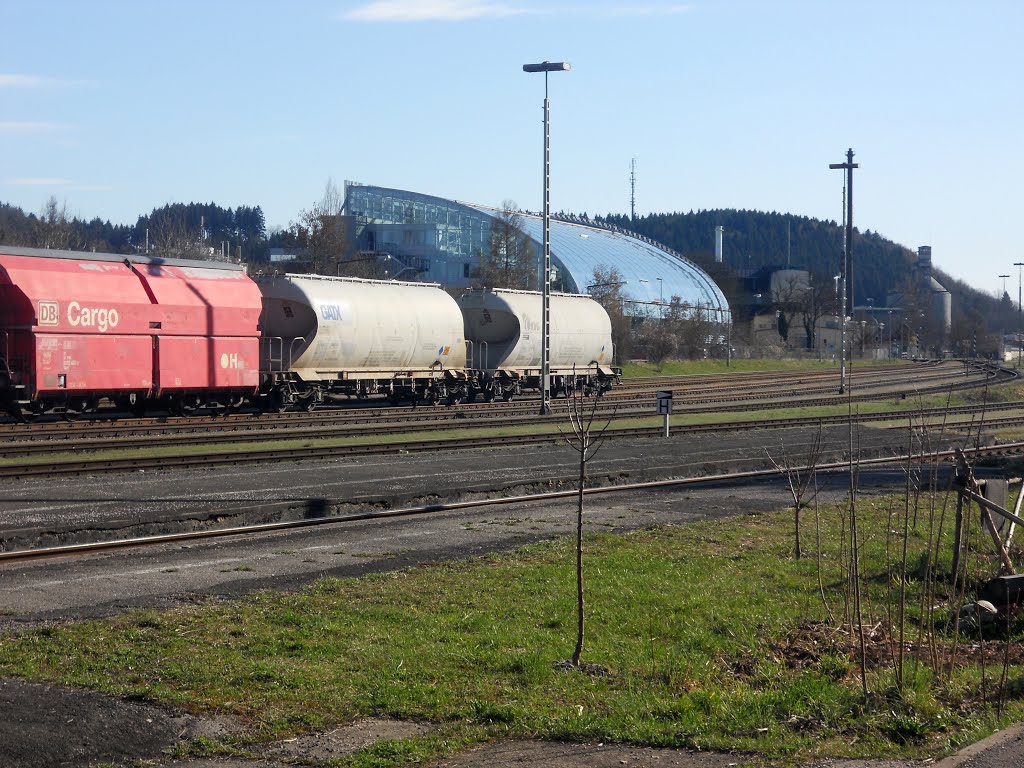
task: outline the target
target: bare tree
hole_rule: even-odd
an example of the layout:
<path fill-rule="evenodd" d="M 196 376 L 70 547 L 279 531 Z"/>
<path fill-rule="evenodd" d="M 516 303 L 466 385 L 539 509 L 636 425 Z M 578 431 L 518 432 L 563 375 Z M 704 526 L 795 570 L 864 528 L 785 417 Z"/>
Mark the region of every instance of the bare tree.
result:
<path fill-rule="evenodd" d="M 838 315 L 839 311 L 835 289 L 831 280 L 819 275 L 812 275 L 809 289 L 797 306 L 797 313 L 805 334 L 808 349 L 814 350 L 817 346 L 816 336 L 818 321 L 827 315 Z"/>
<path fill-rule="evenodd" d="M 487 251 L 479 253 L 479 262 L 475 276 L 484 286 L 520 289 L 529 289 L 537 286 L 537 261 L 532 242 L 523 229 L 523 217 L 514 201 L 505 199 L 501 210 L 491 223 L 490 236 Z"/>
<path fill-rule="evenodd" d="M 584 576 L 583 573 L 583 524 L 584 502 L 587 475 L 586 464 L 596 455 L 602 444 L 604 435 L 614 415 L 599 429 L 596 436 L 592 435 L 599 397 L 594 397 L 588 406 L 581 391 L 573 388 L 571 397 L 567 405 L 568 413 L 573 433 L 571 437 L 563 433 L 563 439 L 577 452 L 579 459 L 578 494 L 576 532 L 577 629 L 577 639 L 571 662 L 572 667 L 579 667 L 584 645 L 585 627 Z"/>
<path fill-rule="evenodd" d="M 591 283 L 585 288 L 589 295 L 603 307 L 608 314 L 611 322 L 612 341 L 615 354 L 620 362 L 628 358 L 632 349 L 631 319 L 625 313 L 625 300 L 621 289 L 626 282 L 620 270 L 613 266 L 598 264 L 594 269 L 591 278 Z"/>
<path fill-rule="evenodd" d="M 675 337 L 677 350 L 683 350 L 689 359 L 699 359 L 705 356 L 708 344 L 715 331 L 714 325 L 711 321 L 709 309 L 702 305 L 689 305 L 682 302 L 679 296 L 673 295 L 666 310 L 665 319 L 670 333 Z"/>
<path fill-rule="evenodd" d="M 783 441 L 781 444 L 782 464 L 775 460 L 767 450 L 768 458 L 778 471 L 786 478 L 793 503 L 794 517 L 794 553 L 796 560 L 802 557 L 801 539 L 801 511 L 806 504 L 805 498 L 809 490 L 813 490 L 811 500 L 813 501 L 817 494 L 816 484 L 812 486 L 822 455 L 822 430 L 820 422 L 818 429 L 809 446 L 802 466 L 792 463 Z"/>
<path fill-rule="evenodd" d="M 161 216 L 154 216 L 150 221 L 149 229 L 150 243 L 150 253 L 161 257 L 199 260 L 211 258 L 210 246 L 205 241 L 201 228 L 188 222 L 186 207 L 179 205 L 170 206 Z"/>
<path fill-rule="evenodd" d="M 39 215 L 33 235 L 34 246 L 49 249 L 68 249 L 72 250 L 82 248 L 84 244 L 72 219 L 68 214 L 66 202 L 61 204 L 57 200 L 55 196 L 50 196 Z"/>
<path fill-rule="evenodd" d="M 298 222 L 291 225 L 298 245 L 306 249 L 311 258 L 313 272 L 319 273 L 337 274 L 343 270 L 339 267 L 343 262 L 352 261 L 355 255 L 354 233 L 351 232 L 347 220 L 343 215 L 344 197 L 332 180 L 328 178 L 321 199 L 310 208 L 300 212 Z"/>

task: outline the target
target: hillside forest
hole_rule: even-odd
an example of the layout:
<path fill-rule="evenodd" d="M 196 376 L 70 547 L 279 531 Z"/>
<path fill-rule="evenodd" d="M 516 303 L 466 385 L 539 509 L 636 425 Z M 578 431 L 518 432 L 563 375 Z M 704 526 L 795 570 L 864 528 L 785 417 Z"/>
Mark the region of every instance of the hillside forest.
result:
<path fill-rule="evenodd" d="M 0 203 L 0 244 L 126 254 L 143 252 L 181 258 L 229 258 L 255 263 L 267 262 L 271 247 L 301 247 L 309 238 L 309 220 L 318 221 L 317 205 L 299 214 L 299 222 L 269 234 L 261 206 L 223 207 L 214 203 L 171 203 L 139 216 L 134 225 L 114 224 L 97 218 L 86 220 L 69 215 L 67 208 L 52 197 L 39 213 L 28 213 L 13 205 Z M 633 219 L 621 213 L 595 217 L 597 221 L 644 235 L 693 260 L 713 276 L 731 303 L 738 297 L 738 276 L 766 267 L 789 267 L 808 270 L 816 283 L 829 284 L 838 271 L 842 247 L 842 229 L 838 223 L 789 214 L 728 209 L 652 214 Z M 889 293 L 906 290 L 916 252 L 873 232 L 854 230 L 851 284 L 852 304 L 883 306 Z M 953 338 L 968 339 L 1014 329 L 1019 315 L 1010 297 L 985 294 L 935 268 L 933 275 L 952 293 Z M 714 230 L 719 225 L 724 227 L 724 264 L 714 264 Z"/>

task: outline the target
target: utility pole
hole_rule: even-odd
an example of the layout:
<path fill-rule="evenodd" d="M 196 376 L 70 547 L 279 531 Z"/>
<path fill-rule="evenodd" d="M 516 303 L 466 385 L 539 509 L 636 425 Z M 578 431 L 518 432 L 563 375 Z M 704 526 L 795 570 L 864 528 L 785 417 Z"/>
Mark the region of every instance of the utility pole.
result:
<path fill-rule="evenodd" d="M 1018 266 L 1018 314 L 1017 331 L 1018 353 L 1018 360 L 1017 369 L 1021 370 L 1022 355 L 1024 355 L 1024 339 L 1022 339 L 1022 284 L 1021 279 L 1022 267 L 1024 267 L 1024 262 L 1015 262 L 1013 266 Z"/>
<path fill-rule="evenodd" d="M 1002 319 L 1004 317 L 1004 313 L 1000 311 L 1000 342 L 998 346 L 1000 357 L 1000 364 L 1005 363 L 1005 325 Z M 1000 304 L 1001 306 L 1003 297 L 1006 296 L 1006 279 L 1011 276 L 1008 274 L 1002 274 L 997 276 L 1002 279 L 1002 293 L 999 298 Z"/>
<path fill-rule="evenodd" d="M 843 394 L 846 390 L 846 365 L 845 354 L 847 285 L 849 278 L 849 270 L 852 260 L 852 234 L 853 192 L 852 188 L 853 176 L 853 170 L 860 165 L 853 162 L 854 153 L 851 147 L 847 153 L 847 162 L 830 164 L 829 168 L 834 170 L 839 169 L 846 171 L 845 195 L 845 234 L 840 276 L 841 280 L 840 335 L 841 340 L 840 375 L 839 394 Z"/>

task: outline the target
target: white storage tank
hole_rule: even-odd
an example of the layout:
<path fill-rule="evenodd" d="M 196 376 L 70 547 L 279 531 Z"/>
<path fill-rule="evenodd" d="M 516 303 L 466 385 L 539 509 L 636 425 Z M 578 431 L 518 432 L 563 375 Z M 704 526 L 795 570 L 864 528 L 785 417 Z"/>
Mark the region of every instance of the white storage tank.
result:
<path fill-rule="evenodd" d="M 542 293 L 502 289 L 478 289 L 466 293 L 458 300 L 465 319 L 465 334 L 472 352 L 472 367 L 485 370 L 506 369 L 523 370 L 540 368 L 542 352 Z M 610 318 L 602 306 L 587 295 L 553 293 L 550 298 L 550 366 L 552 371 L 570 372 L 575 367 L 580 372 L 592 365 L 611 366 L 613 359 Z"/>
<path fill-rule="evenodd" d="M 310 275 L 256 276 L 264 300 L 260 329 L 271 341 L 264 350 L 264 371 L 291 371 L 306 381 L 344 377 L 409 375 L 465 368 L 466 358 L 462 316 L 457 302 L 436 284 L 372 280 Z"/>

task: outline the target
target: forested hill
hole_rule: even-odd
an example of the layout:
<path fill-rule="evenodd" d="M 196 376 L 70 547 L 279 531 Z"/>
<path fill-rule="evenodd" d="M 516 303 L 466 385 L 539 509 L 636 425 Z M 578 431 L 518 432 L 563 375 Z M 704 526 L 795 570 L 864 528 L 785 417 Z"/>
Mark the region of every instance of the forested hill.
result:
<path fill-rule="evenodd" d="M 245 260 L 266 259 L 267 247 L 265 218 L 260 206 L 222 207 L 214 203 L 175 203 L 156 208 L 149 214 L 139 216 L 134 225 L 118 225 L 96 218 L 89 220 L 80 219 L 69 214 L 65 205 L 61 205 L 52 197 L 39 214 L 24 212 L 21 208 L 0 202 L 0 244 L 34 247 L 118 253 L 137 253 L 144 249 L 148 241 L 152 251 L 165 255 L 193 258 L 209 258 L 211 249 L 216 253 L 230 246 L 232 255 L 237 256 L 239 247 Z"/>
<path fill-rule="evenodd" d="M 98 218 L 88 221 L 72 217 L 53 197 L 39 214 L 25 213 L 21 208 L 0 202 L 0 240 L 1 244 L 130 253 L 144 249 L 148 233 L 151 252 L 190 258 L 207 258 L 229 246 L 232 256 L 248 261 L 265 261 L 273 239 L 268 240 L 263 212 L 259 206 L 224 208 L 213 203 L 168 204 L 138 218 L 134 225 L 114 225 Z M 733 271 L 786 264 L 811 271 L 819 279 L 828 280 L 839 271 L 843 235 L 838 223 L 785 214 L 726 209 L 681 213 L 651 214 L 632 221 L 625 215 L 611 214 L 597 219 L 639 233 L 676 250 L 709 270 L 731 300 L 735 279 L 713 264 L 715 226 L 724 226 L 724 262 Z M 855 305 L 864 305 L 870 297 L 876 306 L 884 304 L 888 292 L 903 290 L 915 257 L 914 251 L 868 231 L 855 231 L 851 287 Z M 1002 303 L 935 269 L 935 276 L 953 295 L 954 324 L 966 318 L 993 331 L 1011 326 L 1012 302 L 1005 296 Z"/>
<path fill-rule="evenodd" d="M 790 265 L 794 268 L 806 269 L 820 277 L 829 279 L 839 273 L 843 239 L 842 226 L 834 221 L 824 221 L 797 215 L 730 209 L 680 213 L 650 214 L 631 221 L 627 215 L 610 214 L 596 219 L 641 234 L 666 245 L 713 272 L 715 226 L 723 225 L 723 261 L 732 270 L 756 269 L 767 266 Z M 883 305 L 888 292 L 901 290 L 909 277 L 916 257 L 916 250 L 895 243 L 869 230 L 862 232 L 855 228 L 851 287 L 855 305 L 863 305 L 870 297 L 876 305 Z M 995 297 L 982 293 L 934 268 L 935 278 L 952 293 L 954 313 L 977 314 L 988 320 L 997 316 L 998 302 Z"/>

